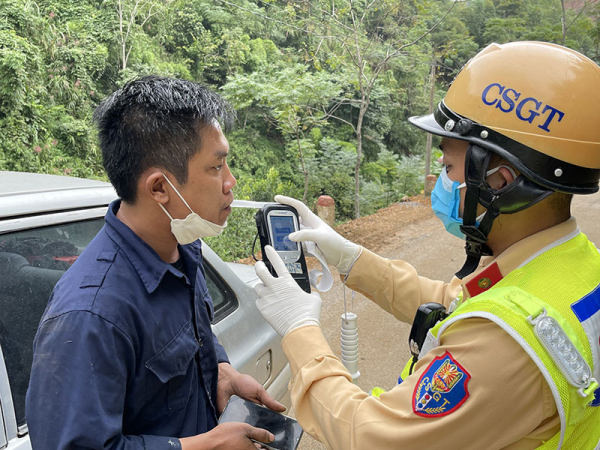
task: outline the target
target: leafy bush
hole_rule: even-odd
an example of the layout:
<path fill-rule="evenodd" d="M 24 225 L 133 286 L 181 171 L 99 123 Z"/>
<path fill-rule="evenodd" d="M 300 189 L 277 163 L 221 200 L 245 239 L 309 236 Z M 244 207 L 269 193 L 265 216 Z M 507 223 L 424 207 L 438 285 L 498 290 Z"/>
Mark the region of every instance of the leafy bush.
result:
<path fill-rule="evenodd" d="M 90 118 L 98 103 L 132 78 L 156 73 L 205 83 L 229 99 L 238 110 L 237 130 L 229 133 L 231 170 L 238 179 L 236 197 L 265 201 L 282 192 L 300 199 L 305 191 L 300 159 L 302 151 L 308 173 L 307 203 L 311 206 L 320 194 L 332 195 L 337 205 L 337 221 L 354 217 L 354 201 L 357 119 L 361 100 L 360 85 L 349 48 L 335 39 L 319 39 L 319 33 L 344 34 L 351 26 L 351 8 L 365 8 L 364 37 L 374 44 L 363 54 L 366 79 L 373 75 L 373 61 L 382 59 L 393 43 L 413 41 L 450 6 L 452 0 L 400 2 L 389 1 L 368 7 L 360 1 L 331 20 L 327 1 L 289 2 L 269 0 L 247 0 L 225 4 L 218 0 L 123 0 L 125 33 L 121 35 L 119 16 L 114 1 L 86 0 L 0 0 L 0 169 L 53 173 L 106 179 Z M 427 113 L 429 102 L 431 61 L 438 61 L 433 103 L 440 102 L 457 71 L 479 50 L 493 41 L 530 40 L 562 43 L 600 62 L 600 6 L 571 4 L 565 12 L 569 31 L 563 36 L 561 8 L 548 8 L 548 0 L 470 0 L 456 3 L 453 11 L 429 34 L 387 62 L 373 86 L 362 128 L 363 159 L 359 175 L 361 210 L 364 215 L 422 190 L 425 134 L 408 123 L 407 117 Z M 245 257 L 255 229 L 251 211 L 235 211 L 224 235 L 211 242 L 225 258 Z M 434 151 L 431 172 L 438 175 L 441 167 Z"/>
<path fill-rule="evenodd" d="M 228 220 L 228 225 L 220 236 L 205 238 L 204 240 L 224 261 L 233 261 L 243 259 L 252 254 L 252 245 L 257 232 L 254 216 L 256 210 L 252 209 L 233 208 Z M 260 245 L 259 243 L 256 251 L 260 251 Z"/>
<path fill-rule="evenodd" d="M 234 208 L 228 219 L 228 225 L 220 237 L 205 238 L 208 245 L 225 260 L 237 260 L 245 258 L 251 255 L 252 243 L 257 233 L 254 217 L 256 210 L 248 209 Z M 288 181 L 282 181 L 276 169 L 271 167 L 265 177 L 241 176 L 238 180 L 238 184 L 234 189 L 235 197 L 239 199 L 268 202 L 273 200 L 275 195 L 280 194 L 295 197 L 301 196 L 301 188 Z"/>
<path fill-rule="evenodd" d="M 325 138 L 320 141 L 321 151 L 307 159 L 306 163 L 309 173 L 309 199 L 315 199 L 321 195 L 329 195 L 336 201 L 336 219 L 350 218 L 353 214 L 354 190 L 354 166 L 356 158 L 356 151 L 354 146 L 347 142 Z"/>

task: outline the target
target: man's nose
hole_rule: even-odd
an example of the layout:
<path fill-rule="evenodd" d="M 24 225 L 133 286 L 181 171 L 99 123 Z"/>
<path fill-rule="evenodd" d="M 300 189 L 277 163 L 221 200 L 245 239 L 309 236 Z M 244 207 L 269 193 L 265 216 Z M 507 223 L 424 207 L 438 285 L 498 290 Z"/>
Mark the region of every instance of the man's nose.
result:
<path fill-rule="evenodd" d="M 226 166 L 227 174 L 225 181 L 223 184 L 223 193 L 228 193 L 237 184 L 237 180 L 236 179 L 231 172 L 228 166 Z"/>

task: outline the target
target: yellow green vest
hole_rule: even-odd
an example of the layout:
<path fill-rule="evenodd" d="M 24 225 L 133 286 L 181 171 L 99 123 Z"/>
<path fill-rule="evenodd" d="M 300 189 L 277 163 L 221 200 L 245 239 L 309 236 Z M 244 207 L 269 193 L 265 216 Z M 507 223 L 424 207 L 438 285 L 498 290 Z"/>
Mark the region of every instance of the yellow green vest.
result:
<path fill-rule="evenodd" d="M 596 381 L 600 379 L 600 252 L 581 232 L 572 237 L 554 244 L 509 274 L 485 292 L 465 301 L 446 319 L 438 324 L 431 330 L 421 356 L 437 345 L 444 331 L 454 322 L 470 317 L 480 317 L 493 321 L 507 332 L 522 346 L 539 368 L 551 389 L 558 409 L 561 422 L 561 430 L 538 449 L 600 449 L 600 390 Z M 548 316 L 554 318 L 570 341 L 584 360 L 591 371 L 592 380 L 587 385 L 586 389 L 573 387 L 537 336 L 534 323 Z M 565 355 L 552 346 L 550 351 Z"/>

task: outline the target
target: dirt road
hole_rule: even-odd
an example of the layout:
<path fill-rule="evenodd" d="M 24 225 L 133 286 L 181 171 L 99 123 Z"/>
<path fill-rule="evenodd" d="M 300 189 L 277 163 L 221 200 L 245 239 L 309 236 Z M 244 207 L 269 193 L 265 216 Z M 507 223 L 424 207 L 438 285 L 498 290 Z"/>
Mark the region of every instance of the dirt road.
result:
<path fill-rule="evenodd" d="M 397 204 L 375 214 L 340 226 L 336 230 L 348 238 L 387 258 L 408 260 L 421 275 L 436 279 L 449 280 L 462 265 L 464 259 L 463 242 L 444 231 L 440 221 L 432 213 L 428 200 L 417 198 L 414 202 Z M 348 309 L 358 314 L 359 338 L 359 368 L 361 375 L 358 381 L 359 387 L 368 392 L 374 385 L 388 390 L 393 387 L 404 364 L 409 358 L 407 343 L 410 328 L 376 306 L 360 294 L 356 294 L 352 308 L 351 292 L 346 290 Z M 336 282 L 330 291 L 322 294 L 323 303 L 321 321 L 325 335 L 334 352 L 340 357 L 340 335 L 341 315 L 344 311 L 342 285 L 334 275 Z M 577 219 L 580 227 L 596 245 L 600 247 L 600 193 L 589 196 L 576 196 L 573 205 L 573 214 Z M 301 450 L 320 450 L 326 447 L 306 435 L 300 444 Z"/>

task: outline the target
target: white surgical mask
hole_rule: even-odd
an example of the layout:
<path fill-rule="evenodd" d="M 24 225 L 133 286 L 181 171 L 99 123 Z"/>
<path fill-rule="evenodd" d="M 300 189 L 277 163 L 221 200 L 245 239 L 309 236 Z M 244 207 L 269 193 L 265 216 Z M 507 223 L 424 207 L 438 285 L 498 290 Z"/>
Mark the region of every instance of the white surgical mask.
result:
<path fill-rule="evenodd" d="M 161 203 L 159 205 L 171 220 L 171 230 L 177 241 L 180 245 L 185 245 L 205 237 L 211 237 L 218 236 L 227 225 L 227 221 L 222 225 L 215 224 L 204 219 L 192 210 L 188 204 L 168 178 L 163 174 L 166 180 L 188 208 L 191 213 L 184 219 L 174 219 L 167 211 Z"/>

